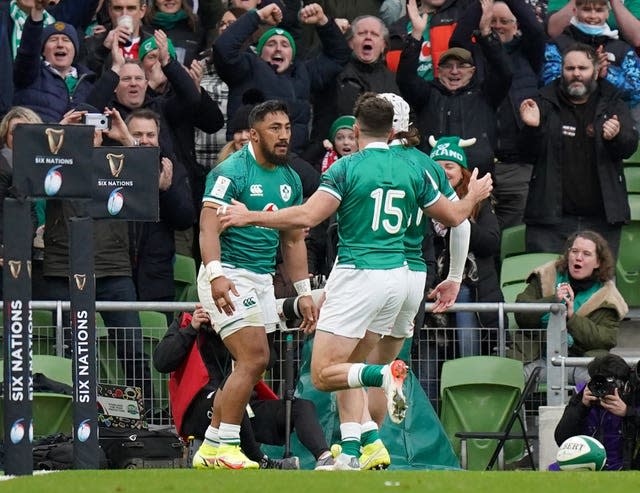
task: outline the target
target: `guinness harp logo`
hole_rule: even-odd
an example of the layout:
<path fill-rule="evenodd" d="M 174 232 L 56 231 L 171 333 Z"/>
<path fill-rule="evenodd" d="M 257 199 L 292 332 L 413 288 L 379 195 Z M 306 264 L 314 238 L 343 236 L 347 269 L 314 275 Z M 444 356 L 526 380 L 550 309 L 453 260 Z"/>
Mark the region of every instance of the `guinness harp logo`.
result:
<path fill-rule="evenodd" d="M 21 270 L 21 261 L 11 260 L 8 261 L 10 272 L 13 278 L 16 279 L 19 277 Z"/>
<path fill-rule="evenodd" d="M 121 172 L 123 168 L 124 160 L 124 154 L 119 154 L 107 153 L 106 157 L 108 161 L 111 173 L 114 178 L 117 178 Z"/>
<path fill-rule="evenodd" d="M 47 128 L 45 131 L 47 138 L 50 151 L 52 154 L 57 155 L 63 144 L 64 140 L 64 129 L 59 129 Z"/>
<path fill-rule="evenodd" d="M 74 274 L 74 279 L 78 290 L 83 291 L 86 283 L 86 275 L 84 274 Z"/>

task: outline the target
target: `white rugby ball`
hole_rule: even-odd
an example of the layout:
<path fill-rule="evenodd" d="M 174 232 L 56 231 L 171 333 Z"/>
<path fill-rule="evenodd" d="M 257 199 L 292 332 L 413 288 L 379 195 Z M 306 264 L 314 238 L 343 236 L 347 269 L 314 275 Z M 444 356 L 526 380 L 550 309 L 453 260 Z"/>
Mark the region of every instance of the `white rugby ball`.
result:
<path fill-rule="evenodd" d="M 606 451 L 603 445 L 593 437 L 584 435 L 580 435 L 571 437 L 564 441 L 557 452 L 557 461 L 560 469 L 564 471 L 577 470 L 601 471 L 605 466 L 606 462 Z"/>
<path fill-rule="evenodd" d="M 122 208 L 124 204 L 124 195 L 119 191 L 123 189 L 120 187 L 115 189 L 111 192 L 109 197 L 107 206 L 109 214 L 113 216 L 118 215 Z"/>
<path fill-rule="evenodd" d="M 44 190 L 47 196 L 53 196 L 57 194 L 61 188 L 62 182 L 62 173 L 57 169 L 61 168 L 61 164 L 53 167 L 47 172 L 44 183 Z"/>

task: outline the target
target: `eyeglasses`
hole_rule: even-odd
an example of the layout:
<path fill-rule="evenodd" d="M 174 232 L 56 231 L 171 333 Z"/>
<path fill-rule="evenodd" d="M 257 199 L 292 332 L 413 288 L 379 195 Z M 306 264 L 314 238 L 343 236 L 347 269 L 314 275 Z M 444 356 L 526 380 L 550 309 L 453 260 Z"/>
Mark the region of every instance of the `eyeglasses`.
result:
<path fill-rule="evenodd" d="M 511 24 L 516 22 L 516 20 L 514 19 L 496 18 L 492 18 L 490 24 L 492 26 L 496 25 L 507 26 Z"/>
<path fill-rule="evenodd" d="M 453 70 L 454 68 L 459 69 L 468 69 L 473 67 L 473 65 L 469 63 L 462 63 L 458 64 L 452 63 L 448 63 L 444 64 L 438 66 L 442 70 Z"/>

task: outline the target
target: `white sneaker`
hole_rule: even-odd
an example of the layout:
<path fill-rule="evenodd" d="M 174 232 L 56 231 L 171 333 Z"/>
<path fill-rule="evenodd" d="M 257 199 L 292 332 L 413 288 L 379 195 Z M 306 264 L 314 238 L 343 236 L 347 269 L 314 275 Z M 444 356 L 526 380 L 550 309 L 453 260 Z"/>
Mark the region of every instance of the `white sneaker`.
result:
<path fill-rule="evenodd" d="M 357 457 L 344 454 L 341 453 L 335 460 L 334 464 L 331 470 L 346 470 L 350 471 L 352 470 L 357 471 L 361 470 L 359 461 Z"/>

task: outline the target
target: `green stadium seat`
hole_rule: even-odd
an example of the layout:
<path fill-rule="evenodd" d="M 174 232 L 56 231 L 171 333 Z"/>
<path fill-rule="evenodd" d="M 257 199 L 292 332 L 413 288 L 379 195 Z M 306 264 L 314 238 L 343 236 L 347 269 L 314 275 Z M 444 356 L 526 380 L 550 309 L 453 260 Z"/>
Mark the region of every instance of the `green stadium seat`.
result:
<path fill-rule="evenodd" d="M 632 193 L 640 193 L 640 162 L 636 165 L 628 165 L 624 167 L 624 172 L 627 192 Z"/>
<path fill-rule="evenodd" d="M 526 253 L 505 258 L 502 262 L 500 281 L 501 287 L 518 283 L 525 282 L 529 274 L 538 266 L 557 259 L 560 255 L 551 253 Z"/>
<path fill-rule="evenodd" d="M 500 259 L 502 260 L 507 257 L 525 253 L 526 249 L 525 235 L 526 231 L 526 224 L 518 225 L 503 229 L 501 236 L 501 242 Z"/>
<path fill-rule="evenodd" d="M 197 301 L 197 289 L 194 290 L 196 284 L 197 274 L 195 260 L 191 257 L 179 254 L 175 254 L 174 271 L 174 276 L 175 298 L 176 301 Z M 193 297 L 195 291 L 195 299 Z"/>
<path fill-rule="evenodd" d="M 640 241 L 640 194 L 629 194 L 629 202 L 631 210 L 631 216 L 632 222 L 622 227 L 618 256 L 616 266 L 616 286 L 629 306 L 634 307 L 640 307 L 640 255 L 638 252 L 638 245 Z"/>
<path fill-rule="evenodd" d="M 527 286 L 526 282 L 523 281 L 505 285 L 501 287 L 502 292 L 506 303 L 515 303 L 517 295 L 524 291 Z M 508 312 L 509 328 L 510 330 L 514 330 L 518 328 L 515 318 L 515 314 L 512 312 Z"/>
<path fill-rule="evenodd" d="M 456 453 L 460 457 L 462 466 L 470 470 L 485 470 L 499 442 L 495 439 L 467 439 L 464 449 L 461 440 L 456 434 L 462 432 L 504 432 L 524 387 L 523 363 L 512 359 L 493 356 L 474 356 L 445 361 L 442 367 L 441 380 L 441 397 L 442 401 L 440 419 Z M 525 447 L 524 439 L 506 441 L 504 448 L 504 461 L 508 463 L 522 459 Z M 522 427 L 518 422 L 513 429 L 513 434 L 522 433 Z"/>
<path fill-rule="evenodd" d="M 157 371 L 152 362 L 153 354 L 156 347 L 166 332 L 167 328 L 167 319 L 164 313 L 153 311 L 140 311 L 139 313 L 143 336 L 144 352 L 149 359 L 149 363 L 153 387 L 153 407 L 155 411 L 164 410 L 169 410 L 168 380 L 169 375 Z"/>
<path fill-rule="evenodd" d="M 72 396 L 68 395 L 46 392 L 33 392 L 33 415 L 34 437 L 40 437 L 58 433 L 71 434 L 73 426 L 73 413 Z M 72 359 L 48 355 L 33 355 L 32 370 L 33 374 L 41 373 L 50 379 L 72 386 Z M 0 424 L 4 430 L 4 404 L 0 398 Z M 0 360 L 0 379 L 3 379 L 3 361 Z"/>

